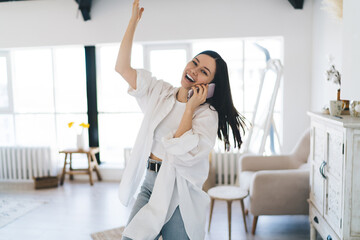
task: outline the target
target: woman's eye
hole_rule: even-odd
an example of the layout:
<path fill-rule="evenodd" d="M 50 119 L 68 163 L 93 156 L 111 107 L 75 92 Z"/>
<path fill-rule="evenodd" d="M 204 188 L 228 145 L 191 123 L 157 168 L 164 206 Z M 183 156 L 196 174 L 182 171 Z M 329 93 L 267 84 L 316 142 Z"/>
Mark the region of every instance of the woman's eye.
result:
<path fill-rule="evenodd" d="M 203 70 L 200 71 L 207 76 L 208 76 L 207 72 Z"/>
<path fill-rule="evenodd" d="M 199 65 L 194 61 L 192 61 L 195 66 Z"/>

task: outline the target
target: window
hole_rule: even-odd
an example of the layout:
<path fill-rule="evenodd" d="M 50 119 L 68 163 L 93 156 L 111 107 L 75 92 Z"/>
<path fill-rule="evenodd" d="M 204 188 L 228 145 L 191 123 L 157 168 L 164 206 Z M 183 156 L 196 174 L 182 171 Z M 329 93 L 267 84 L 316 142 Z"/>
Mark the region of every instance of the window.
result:
<path fill-rule="evenodd" d="M 54 144 L 59 148 L 76 147 L 76 134 L 80 132 L 81 128 L 76 126 L 70 129 L 66 126 L 70 122 L 80 123 L 87 122 L 87 109 L 85 55 L 83 46 L 22 49 L 18 49 L 0 53 L 0 133 L 0 144 L 5 146 L 20 145 L 34 146 Z M 265 55 L 253 44 L 256 42 L 270 51 L 271 57 L 282 59 L 283 42 L 281 38 L 268 38 L 264 39 L 224 39 L 187 41 L 182 43 L 146 44 L 134 44 L 132 54 L 132 67 L 149 69 L 153 75 L 170 83 L 175 86 L 180 86 L 181 76 L 186 64 L 194 56 L 202 51 L 211 49 L 220 53 L 227 63 L 228 67 L 232 94 L 234 104 L 238 111 L 251 121 L 257 94 L 261 71 L 265 66 Z M 97 45 L 97 88 L 99 131 L 99 141 L 102 161 L 119 166 L 124 166 L 124 149 L 133 147 L 143 116 L 135 99 L 126 93 L 129 86 L 114 69 L 119 48 L 119 44 Z M 274 116 L 275 127 L 281 133 L 281 116 L 282 94 L 280 89 L 276 104 Z M 223 151 L 223 143 L 218 142 L 216 147 L 219 151 Z M 269 141 L 267 151 L 271 150 Z M 231 132 L 229 138 L 232 139 Z"/>
<path fill-rule="evenodd" d="M 15 145 L 14 122 L 14 118 L 12 114 L 0 114 L 0 133 L 1 131 L 0 138 L 0 145 L 3 146 L 11 146 Z"/>
<path fill-rule="evenodd" d="M 266 59 L 265 54 L 254 44 L 256 43 L 267 49 L 270 53 L 271 58 L 275 58 L 282 59 L 282 49 L 283 43 L 281 38 L 275 38 L 257 39 L 230 39 L 197 41 L 192 44 L 193 56 L 205 50 L 210 49 L 218 52 L 226 62 L 228 66 L 229 76 L 233 101 L 236 108 L 241 114 L 245 116 L 248 121 L 251 122 L 258 92 L 258 90 L 261 78 L 261 72 L 266 66 Z M 281 114 L 282 93 L 279 89 L 277 100 L 274 111 L 274 121 L 280 136 L 282 131 Z M 218 140 L 216 145 L 217 151 L 224 151 L 224 144 Z M 267 146 L 266 153 L 270 153 L 271 149 L 270 146 L 271 142 L 267 142 Z M 233 139 L 232 133 L 230 130 L 229 139 L 232 147 L 233 145 L 232 139 Z M 280 149 L 278 145 L 276 149 Z M 245 137 L 243 141 L 247 138 Z"/>
<path fill-rule="evenodd" d="M 52 57 L 51 49 L 35 49 L 33 50 L 17 50 L 12 52 L 12 65 L 14 69 L 13 83 L 14 103 L 14 111 L 17 113 L 31 113 L 35 112 L 40 113 L 54 113 L 54 105 L 53 80 Z"/>
<path fill-rule="evenodd" d="M 210 49 L 219 52 L 228 64 L 229 74 L 234 104 L 238 111 L 251 121 L 261 76 L 261 71 L 266 65 L 265 55 L 253 43 L 257 43 L 269 50 L 272 58 L 282 58 L 282 39 L 278 38 L 249 40 L 245 39 L 199 40 L 185 43 L 143 44 L 137 44 L 133 45 L 132 65 L 137 68 L 149 69 L 156 78 L 165 80 L 175 86 L 180 86 L 180 79 L 187 62 L 194 56 L 202 51 Z M 99 123 L 99 132 L 102 161 L 123 166 L 125 148 L 132 148 L 143 116 L 134 98 L 125 93 L 129 85 L 114 70 L 119 44 L 98 47 L 98 89 Z M 278 97 L 274 118 L 278 131 L 280 127 L 281 98 Z M 217 145 L 218 151 L 223 151 L 223 143 L 218 141 Z M 230 132 L 230 139 L 233 139 Z"/>
<path fill-rule="evenodd" d="M 181 78 L 184 69 L 187 63 L 191 59 L 190 52 L 190 44 L 164 44 L 162 45 L 145 45 L 144 49 L 145 63 L 145 68 L 150 70 L 157 79 L 161 79 L 172 84 L 172 85 L 177 87 L 180 86 Z"/>
<path fill-rule="evenodd" d="M 124 166 L 124 149 L 133 147 L 139 129 L 142 121 L 143 115 L 134 98 L 126 93 L 128 85 L 114 69 L 119 47 L 118 43 L 117 45 L 107 45 L 98 47 L 98 99 L 99 121 L 99 136 L 101 152 L 101 160 L 112 165 Z M 143 68 L 148 69 L 159 79 L 163 79 L 175 86 L 179 86 L 183 69 L 185 67 L 189 53 L 189 45 L 144 45 L 134 44 L 132 55 L 132 66 L 135 68 Z M 171 64 L 167 64 L 166 59 L 172 59 Z"/>
<path fill-rule="evenodd" d="M 9 64 L 10 64 L 8 52 L 0 52 L 0 111 L 5 112 L 5 111 L 9 111 L 11 109 L 10 94 L 10 75 L 10 70 L 9 72 L 10 67 Z"/>
<path fill-rule="evenodd" d="M 86 77 L 85 62 L 85 54 L 83 46 L 61 47 L 53 48 L 54 84 L 54 90 L 56 125 L 57 146 L 61 149 L 68 148 L 74 148 L 76 145 L 76 135 L 81 133 L 82 129 L 79 124 L 88 122 L 87 109 Z M 74 126 L 69 129 L 67 124 L 70 122 L 75 122 Z M 74 154 L 75 157 L 81 157 L 81 155 Z M 86 136 L 88 131 L 85 129 Z M 88 141 L 84 144 L 88 145 Z"/>
<path fill-rule="evenodd" d="M 63 47 L 61 48 L 42 48 L 20 49 L 9 51 L 4 58 L 4 54 L 0 54 L 0 88 L 2 92 L 1 104 L 8 107 L 6 111 L 0 110 L 0 144 L 7 146 L 21 145 L 26 146 L 56 146 L 59 148 L 76 147 L 76 130 L 72 129 L 68 129 L 67 124 L 72 121 L 77 122 L 87 122 L 86 88 L 85 73 L 85 64 L 84 51 L 83 47 Z M 12 78 L 8 73 L 13 72 Z M 3 80 L 8 77 L 10 81 Z M 7 68 L 8 71 L 2 71 Z"/>
<path fill-rule="evenodd" d="M 101 161 L 109 165 L 115 165 L 120 167 L 124 167 L 124 148 L 131 148 L 135 142 L 136 135 L 140 126 L 143 115 L 135 99 L 126 93 L 129 86 L 123 78 L 114 70 L 117 56 L 119 49 L 119 44 L 114 45 L 105 45 L 97 47 L 97 58 L 98 64 L 97 75 L 97 92 L 98 106 L 99 142 L 101 154 Z M 143 68 L 143 47 L 134 43 L 132 54 L 132 66 L 136 68 Z"/>
<path fill-rule="evenodd" d="M 10 52 L 0 52 L 0 133 L 1 131 L 0 138 L 0 146 L 10 146 L 14 145 L 15 141 L 14 128 L 14 119 L 12 114 L 10 114 L 12 110 L 11 79 Z"/>

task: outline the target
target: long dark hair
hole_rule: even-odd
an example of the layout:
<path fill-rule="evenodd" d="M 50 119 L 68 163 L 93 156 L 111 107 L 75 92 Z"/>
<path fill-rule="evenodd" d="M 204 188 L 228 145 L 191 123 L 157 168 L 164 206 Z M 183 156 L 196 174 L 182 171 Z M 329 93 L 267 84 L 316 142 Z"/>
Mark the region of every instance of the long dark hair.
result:
<path fill-rule="evenodd" d="M 236 109 L 233 104 L 229 80 L 227 64 L 217 52 L 209 50 L 205 50 L 197 55 L 203 54 L 207 55 L 211 57 L 215 60 L 216 64 L 216 70 L 214 78 L 211 83 L 215 83 L 215 89 L 213 97 L 209 98 L 206 102 L 210 104 L 218 113 L 218 130 L 217 134 L 219 139 L 224 141 L 224 146 L 227 151 L 230 149 L 229 134 L 229 126 L 231 127 L 233 135 L 234 141 L 234 148 L 238 147 L 240 149 L 242 142 L 240 131 L 240 127 L 245 135 L 245 133 L 246 119 Z"/>

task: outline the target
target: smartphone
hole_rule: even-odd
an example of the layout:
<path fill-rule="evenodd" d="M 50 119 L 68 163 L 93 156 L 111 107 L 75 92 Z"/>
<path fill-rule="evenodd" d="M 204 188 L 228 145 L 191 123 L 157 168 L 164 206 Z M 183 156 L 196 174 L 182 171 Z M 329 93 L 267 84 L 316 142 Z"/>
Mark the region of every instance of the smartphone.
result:
<path fill-rule="evenodd" d="M 210 83 L 208 86 L 208 88 L 207 99 L 212 97 L 214 93 L 215 87 L 215 83 Z M 187 99 L 189 100 L 192 96 L 194 92 L 193 93 L 193 89 L 190 89 L 188 93 Z"/>

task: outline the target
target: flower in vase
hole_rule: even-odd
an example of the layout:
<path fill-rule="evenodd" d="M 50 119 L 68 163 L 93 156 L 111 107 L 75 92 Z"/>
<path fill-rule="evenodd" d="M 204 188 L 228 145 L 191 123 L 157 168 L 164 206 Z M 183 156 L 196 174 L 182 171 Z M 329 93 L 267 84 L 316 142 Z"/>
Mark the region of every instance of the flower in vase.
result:
<path fill-rule="evenodd" d="M 81 131 L 83 134 L 84 129 L 88 129 L 90 126 L 90 124 L 86 123 L 82 123 L 78 125 L 81 127 Z M 72 128 L 72 127 L 74 124 L 74 122 L 70 122 L 69 124 L 68 122 L 68 127 L 71 128 Z"/>
<path fill-rule="evenodd" d="M 77 148 L 79 149 L 83 149 L 85 148 L 86 138 L 85 140 L 86 136 L 84 130 L 89 128 L 90 126 L 90 124 L 86 123 L 82 123 L 78 126 L 81 127 L 81 133 L 78 132 L 77 137 Z M 74 122 L 71 122 L 67 124 L 70 129 L 74 124 Z"/>

